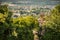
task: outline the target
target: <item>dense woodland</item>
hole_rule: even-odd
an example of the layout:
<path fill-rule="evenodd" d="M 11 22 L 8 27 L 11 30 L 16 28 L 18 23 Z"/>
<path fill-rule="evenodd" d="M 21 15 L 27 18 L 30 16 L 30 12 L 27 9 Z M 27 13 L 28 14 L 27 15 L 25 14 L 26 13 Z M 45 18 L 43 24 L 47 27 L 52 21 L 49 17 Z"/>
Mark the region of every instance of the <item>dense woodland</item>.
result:
<path fill-rule="evenodd" d="M 34 35 L 32 30 L 36 29 L 37 31 L 38 33 L 39 31 L 40 27 L 39 26 L 38 17 L 34 17 L 33 15 L 28 15 L 24 17 L 23 16 L 15 18 L 12 18 L 12 14 L 14 14 L 12 12 L 8 10 L 8 6 L 6 5 L 0 5 L 0 40 L 34 40 Z M 60 5 L 57 5 L 51 10 L 49 15 L 45 15 L 44 18 L 45 21 L 42 25 L 43 30 L 45 30 L 45 32 L 43 36 L 41 36 L 42 38 L 40 39 L 45 40 L 60 40 Z M 40 34 L 39 33 L 37 34 L 38 36 L 38 38 Z"/>

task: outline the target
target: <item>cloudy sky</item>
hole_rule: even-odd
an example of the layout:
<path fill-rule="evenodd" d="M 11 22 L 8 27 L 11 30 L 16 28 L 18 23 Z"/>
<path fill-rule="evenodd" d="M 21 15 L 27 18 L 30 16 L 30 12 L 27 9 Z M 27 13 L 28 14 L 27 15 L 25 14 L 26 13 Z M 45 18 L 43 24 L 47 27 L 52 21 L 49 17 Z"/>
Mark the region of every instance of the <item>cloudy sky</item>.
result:
<path fill-rule="evenodd" d="M 38 5 L 42 4 L 40 5 L 44 4 L 42 5 L 48 4 L 49 5 L 60 4 L 60 0 L 0 0 L 0 2 L 10 2 L 18 4 L 37 4 L 35 5 L 40 4 Z"/>

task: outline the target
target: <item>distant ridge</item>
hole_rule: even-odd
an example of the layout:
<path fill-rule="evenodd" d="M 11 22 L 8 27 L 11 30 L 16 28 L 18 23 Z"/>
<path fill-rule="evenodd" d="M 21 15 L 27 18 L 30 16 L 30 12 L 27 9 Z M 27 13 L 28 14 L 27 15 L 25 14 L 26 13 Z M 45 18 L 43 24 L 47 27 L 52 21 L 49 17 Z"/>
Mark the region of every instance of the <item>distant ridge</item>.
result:
<path fill-rule="evenodd" d="M 24 5 L 53 5 L 60 4 L 60 0 L 0 0 L 0 2 L 13 2 L 11 3 L 16 4 L 21 5 L 19 4 Z M 20 1 L 22 2 L 19 2 Z M 30 2 L 32 3 L 29 3 Z"/>

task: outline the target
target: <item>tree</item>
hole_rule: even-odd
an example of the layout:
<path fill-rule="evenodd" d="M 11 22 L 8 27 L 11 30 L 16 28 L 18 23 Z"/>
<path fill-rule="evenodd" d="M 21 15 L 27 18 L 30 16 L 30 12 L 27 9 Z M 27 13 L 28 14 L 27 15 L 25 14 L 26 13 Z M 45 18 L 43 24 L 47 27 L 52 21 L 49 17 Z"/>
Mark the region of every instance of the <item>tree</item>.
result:
<path fill-rule="evenodd" d="M 12 12 L 8 11 L 8 6 L 6 5 L 0 5 L 0 29 L 1 33 L 0 31 L 1 37 L 0 35 L 0 40 L 8 40 L 8 36 L 12 35 L 11 34 L 11 26 L 10 28 L 12 21 L 11 23 L 11 18 Z"/>
<path fill-rule="evenodd" d="M 60 8 L 59 10 L 60 6 L 60 5 L 58 5 L 53 9 L 51 10 L 50 15 L 51 16 L 46 16 L 45 20 L 46 18 L 46 22 L 44 26 L 47 28 L 46 31 L 45 35 L 44 36 L 45 40 L 59 40 L 60 38 L 59 39 L 60 35 L 60 20 L 59 22 L 60 18 Z"/>
<path fill-rule="evenodd" d="M 16 31 L 14 32 L 17 32 L 17 39 L 20 40 L 34 40 L 33 32 L 32 31 L 33 29 L 38 27 L 38 24 L 37 19 L 36 19 L 32 16 L 26 16 L 24 17 L 19 17 L 15 19 L 13 17 L 13 27 L 14 25 L 16 27 Z M 26 37 L 27 37 L 27 38 L 26 39 Z"/>

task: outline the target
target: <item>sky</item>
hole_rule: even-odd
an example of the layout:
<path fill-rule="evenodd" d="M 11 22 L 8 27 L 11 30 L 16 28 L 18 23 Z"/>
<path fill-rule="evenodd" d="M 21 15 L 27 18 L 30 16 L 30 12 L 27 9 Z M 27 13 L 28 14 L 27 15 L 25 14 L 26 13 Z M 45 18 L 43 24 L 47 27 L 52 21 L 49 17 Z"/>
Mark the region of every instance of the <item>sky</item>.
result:
<path fill-rule="evenodd" d="M 39 5 L 51 5 L 60 4 L 60 0 L 0 0 L 0 2 L 11 2 L 17 4 L 27 4 L 32 5 L 30 4 Z"/>
<path fill-rule="evenodd" d="M 19 0 L 0 0 L 1 1 L 21 1 Z M 50 0 L 53 1 L 60 1 L 60 0 Z M 29 1 L 27 0 L 20 0 L 23 1 Z M 42 0 L 36 0 L 39 1 L 44 1 Z M 33 1 L 35 0 L 31 0 Z M 46 1 L 48 0 L 44 0 Z"/>

